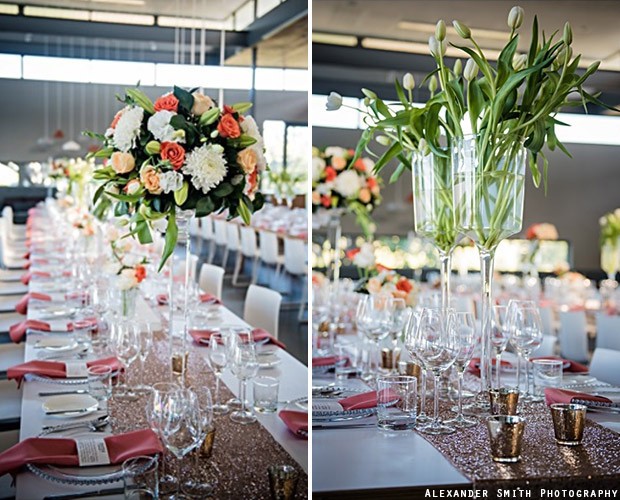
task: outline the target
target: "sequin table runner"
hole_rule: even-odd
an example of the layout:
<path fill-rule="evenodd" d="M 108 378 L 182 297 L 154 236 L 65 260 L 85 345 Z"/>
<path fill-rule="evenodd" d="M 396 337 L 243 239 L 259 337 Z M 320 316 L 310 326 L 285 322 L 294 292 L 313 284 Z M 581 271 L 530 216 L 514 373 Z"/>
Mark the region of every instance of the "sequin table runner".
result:
<path fill-rule="evenodd" d="M 522 450 L 521 461 L 514 464 L 496 463 L 491 459 L 488 432 L 484 419 L 472 417 L 480 423 L 472 428 L 460 429 L 449 435 L 432 435 L 418 433 L 430 443 L 464 475 L 478 487 L 483 488 L 504 483 L 509 487 L 542 484 L 561 483 L 565 485 L 592 487 L 598 484 L 617 485 L 620 480 L 620 435 L 590 420 L 586 421 L 582 445 L 573 447 L 558 445 L 555 440 L 553 424 L 550 413 L 544 402 L 538 403 L 519 403 L 518 413 L 526 418 Z M 453 418 L 454 414 L 450 410 L 454 403 L 440 403 L 440 413 L 443 419 Z M 468 374 L 466 384 L 471 390 L 479 386 L 479 379 Z"/>
<path fill-rule="evenodd" d="M 259 422 L 243 425 L 232 422 L 228 415 L 215 416 L 216 433 L 212 456 L 208 459 L 201 458 L 199 464 L 201 475 L 211 481 L 215 479 L 218 483 L 213 498 L 236 500 L 241 499 L 266 500 L 271 498 L 267 468 L 271 465 L 292 465 L 297 469 L 299 476 L 295 498 L 300 499 L 308 498 L 308 477 L 301 467 Z M 167 340 L 155 338 L 153 349 L 141 373 L 132 366 L 129 377 L 140 377 L 145 384 L 149 386 L 157 382 L 170 380 L 171 373 Z M 131 402 L 111 400 L 109 409 L 113 420 L 114 433 L 119 433 L 147 426 L 145 411 L 146 397 L 142 396 L 136 401 Z M 185 386 L 198 390 L 207 386 L 213 394 L 215 389 L 215 376 L 209 369 L 204 359 L 190 347 L 188 359 L 188 375 Z M 194 456 L 190 455 L 182 460 L 178 477 L 187 478 L 192 472 L 194 464 Z M 233 393 L 221 382 L 220 387 L 220 399 L 225 401 L 233 397 Z M 167 471 L 175 471 L 176 459 L 169 458 L 166 462 Z"/>

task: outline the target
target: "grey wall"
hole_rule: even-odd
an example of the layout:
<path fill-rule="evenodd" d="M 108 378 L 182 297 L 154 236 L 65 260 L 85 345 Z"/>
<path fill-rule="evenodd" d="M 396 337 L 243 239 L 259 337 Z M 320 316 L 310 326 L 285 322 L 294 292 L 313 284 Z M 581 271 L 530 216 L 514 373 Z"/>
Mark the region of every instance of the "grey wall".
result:
<path fill-rule="evenodd" d="M 62 154 L 58 146 L 50 151 L 43 151 L 36 146 L 36 140 L 44 135 L 44 107 L 46 87 L 49 94 L 50 112 L 50 135 L 58 128 L 58 118 L 61 117 L 60 126 L 66 137 L 70 131 L 70 119 L 71 101 L 73 101 L 74 135 L 79 137 L 79 132 L 85 128 L 103 133 L 121 105 L 114 97 L 116 93 L 123 93 L 125 86 L 107 85 L 55 83 L 47 83 L 35 81 L 0 79 L 0 107 L 2 114 L 0 121 L 0 161 L 10 161 L 21 162 L 37 160 L 43 160 L 56 153 Z M 252 113 L 259 123 L 267 119 L 307 122 L 307 93 L 300 92 L 257 91 L 256 108 Z M 224 101 L 231 104 L 238 101 L 249 101 L 249 91 L 225 91 Z M 164 93 L 167 89 L 159 87 L 144 87 L 143 90 L 152 100 Z M 218 91 L 214 89 L 205 89 L 205 93 L 217 99 Z M 61 114 L 57 112 L 57 99 L 59 86 Z"/>
<path fill-rule="evenodd" d="M 595 145 L 567 144 L 572 160 L 559 151 L 549 153 L 549 189 L 546 197 L 542 188 L 536 189 L 530 180 L 526 188 L 524 216 L 524 230 L 531 224 L 537 222 L 549 222 L 555 224 L 561 238 L 569 240 L 573 248 L 574 267 L 583 270 L 599 269 L 600 254 L 598 245 L 600 216 L 620 206 L 620 147 Z M 390 164 L 382 171 L 385 184 L 383 191 L 384 201 L 374 214 L 379 234 L 389 235 L 393 234 L 406 235 L 413 227 L 412 205 L 406 200 L 411 193 L 411 176 L 407 172 L 395 186 L 386 184 L 396 164 Z M 313 132 L 313 145 L 320 147 L 335 145 L 354 148 L 362 131 L 314 127 Z M 352 219 L 343 222 L 344 230 L 359 232 Z M 377 152 L 382 149 L 374 142 Z"/>

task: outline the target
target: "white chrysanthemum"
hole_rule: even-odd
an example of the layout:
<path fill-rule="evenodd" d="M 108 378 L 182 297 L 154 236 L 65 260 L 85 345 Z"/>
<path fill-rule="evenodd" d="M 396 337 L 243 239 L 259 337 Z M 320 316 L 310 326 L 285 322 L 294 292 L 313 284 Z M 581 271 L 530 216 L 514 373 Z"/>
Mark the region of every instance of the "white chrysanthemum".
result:
<path fill-rule="evenodd" d="M 183 181 L 183 176 L 180 172 L 174 171 L 167 171 L 163 172 L 159 175 L 160 181 L 160 186 L 163 190 L 164 194 L 165 193 L 173 192 L 178 190 L 182 187 Z"/>
<path fill-rule="evenodd" d="M 215 144 L 205 145 L 195 149 L 187 155 L 185 163 L 182 168 L 184 173 L 191 176 L 193 185 L 206 194 L 223 180 L 227 173 L 226 160 L 224 157 L 224 149 L 221 145 Z"/>
<path fill-rule="evenodd" d="M 357 196 L 358 190 L 362 187 L 363 181 L 357 173 L 353 170 L 345 170 L 336 177 L 333 184 L 333 189 L 346 198 Z"/>
<path fill-rule="evenodd" d="M 175 130 L 170 124 L 171 118 L 177 114 L 167 110 L 161 110 L 152 115 L 147 122 L 147 129 L 152 133 L 156 140 L 163 142 L 172 142 L 175 140 L 174 136 Z"/>
<path fill-rule="evenodd" d="M 353 258 L 353 264 L 360 268 L 365 269 L 369 268 L 375 265 L 375 259 L 374 248 L 372 244 L 368 243 L 364 243 L 360 248 L 360 252 L 357 253 Z"/>
<path fill-rule="evenodd" d="M 330 146 L 325 149 L 325 156 L 329 158 L 330 157 L 345 157 L 347 154 L 347 150 L 341 147 L 335 146 Z"/>
<path fill-rule="evenodd" d="M 264 141 L 261 135 L 257 124 L 253 117 L 248 115 L 243 117 L 244 119 L 241 123 L 241 129 L 244 134 L 256 139 L 256 142 L 248 148 L 255 152 L 257 160 L 257 167 L 260 172 L 265 170 L 267 165 L 265 156 L 264 155 Z"/>
<path fill-rule="evenodd" d="M 328 182 L 330 183 L 322 183 L 317 186 L 316 190 L 319 194 L 324 195 L 332 194 L 331 193 L 331 191 L 333 186 L 333 182 Z"/>
<path fill-rule="evenodd" d="M 113 141 L 115 148 L 123 152 L 129 152 L 135 145 L 135 141 L 139 133 L 143 117 L 144 111 L 142 107 L 128 107 L 123 113 L 115 127 L 113 137 Z"/>
<path fill-rule="evenodd" d="M 322 158 L 318 157 L 312 157 L 312 181 L 318 181 L 322 173 L 326 166 L 325 162 Z"/>

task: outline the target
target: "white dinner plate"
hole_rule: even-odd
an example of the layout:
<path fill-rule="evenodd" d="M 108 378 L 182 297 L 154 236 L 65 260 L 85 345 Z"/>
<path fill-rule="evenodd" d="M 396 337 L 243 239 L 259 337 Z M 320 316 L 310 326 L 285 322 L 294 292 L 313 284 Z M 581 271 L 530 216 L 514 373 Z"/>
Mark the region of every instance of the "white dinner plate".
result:
<path fill-rule="evenodd" d="M 44 349 L 48 351 L 54 351 L 59 352 L 68 351 L 76 348 L 78 344 L 75 340 L 71 338 L 59 337 L 51 336 L 51 337 L 38 340 L 35 345 L 35 348 Z"/>
<path fill-rule="evenodd" d="M 267 349 L 269 350 L 264 350 L 257 353 L 258 360 L 260 369 L 266 369 L 271 368 L 277 365 L 282 361 L 278 354 L 277 350 L 273 349 Z"/>
<path fill-rule="evenodd" d="M 71 395 L 63 395 L 51 397 L 43 403 L 43 409 L 47 415 L 52 412 L 66 411 L 68 413 L 63 413 L 52 415 L 48 415 L 60 418 L 75 418 L 90 414 L 98 410 L 98 401 L 90 395 L 80 394 L 73 394 Z"/>

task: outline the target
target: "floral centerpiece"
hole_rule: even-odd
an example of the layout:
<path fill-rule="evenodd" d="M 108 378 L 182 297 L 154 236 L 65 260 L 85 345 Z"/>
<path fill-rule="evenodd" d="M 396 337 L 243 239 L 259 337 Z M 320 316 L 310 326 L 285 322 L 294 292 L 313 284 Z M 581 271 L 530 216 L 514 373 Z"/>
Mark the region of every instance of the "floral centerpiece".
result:
<path fill-rule="evenodd" d="M 380 188 L 380 179 L 373 174 L 374 162 L 368 158 L 357 157 L 354 162 L 350 163 L 355 155 L 355 151 L 331 145 L 323 150 L 313 147 L 312 170 L 312 204 L 313 212 L 337 209 L 350 212 L 356 216 L 356 220 L 366 234 L 374 232 L 373 226 L 370 214 L 381 201 Z M 352 169 L 345 168 L 351 163 Z"/>
<path fill-rule="evenodd" d="M 534 223 L 526 231 L 526 238 L 530 243 L 528 252 L 526 258 L 526 267 L 528 267 L 531 274 L 536 274 L 536 267 L 534 261 L 540 248 L 540 241 L 553 241 L 557 240 L 559 236 L 556 228 L 553 224 L 547 223 Z"/>
<path fill-rule="evenodd" d="M 104 194 L 114 200 L 114 212 L 117 216 L 130 214 L 130 234 L 137 236 L 141 244 L 152 241 L 151 231 L 153 222 L 167 217 L 166 240 L 160 268 L 172 253 L 178 238 L 177 214 L 189 211 L 199 217 L 226 210 L 230 218 L 241 216 L 249 225 L 251 213 L 263 207 L 263 195 L 258 191 L 259 174 L 267 168 L 264 152 L 263 141 L 254 118 L 243 115 L 251 107 L 250 103 L 240 102 L 220 109 L 212 99 L 195 90 L 189 91 L 175 86 L 173 91 L 158 98 L 154 103 L 139 89 L 127 89 L 122 101 L 126 106 L 118 111 L 105 134 L 86 132 L 89 136 L 100 139 L 104 146 L 92 156 L 106 159 L 105 166 L 95 171 L 94 178 L 102 182 L 94 196 L 94 201 L 103 203 Z"/>
<path fill-rule="evenodd" d="M 420 289 L 417 283 L 376 262 L 373 245 L 369 243 L 365 243 L 360 247 L 348 251 L 347 256 L 358 269 L 360 275 L 360 279 L 356 286 L 356 292 L 391 297 L 400 298 L 404 299 L 407 306 L 412 307 L 417 306 Z"/>
<path fill-rule="evenodd" d="M 599 222 L 601 227 L 600 245 L 601 249 L 601 267 L 607 274 L 609 279 L 613 280 L 620 267 L 620 207 L 613 212 L 607 214 L 600 218 Z"/>

